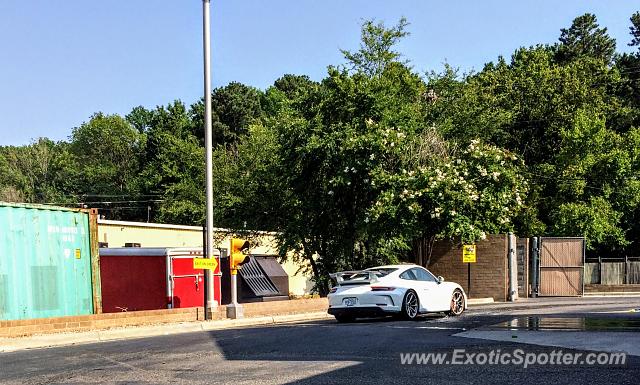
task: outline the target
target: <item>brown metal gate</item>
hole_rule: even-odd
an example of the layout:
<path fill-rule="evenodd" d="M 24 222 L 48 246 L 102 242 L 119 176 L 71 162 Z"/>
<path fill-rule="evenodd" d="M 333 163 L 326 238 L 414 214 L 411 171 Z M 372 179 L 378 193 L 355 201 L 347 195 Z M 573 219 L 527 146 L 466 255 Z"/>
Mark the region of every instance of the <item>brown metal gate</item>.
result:
<path fill-rule="evenodd" d="M 541 237 L 539 272 L 540 285 L 539 296 L 581 296 L 583 293 L 583 284 L 585 243 L 584 238 L 549 238 Z"/>

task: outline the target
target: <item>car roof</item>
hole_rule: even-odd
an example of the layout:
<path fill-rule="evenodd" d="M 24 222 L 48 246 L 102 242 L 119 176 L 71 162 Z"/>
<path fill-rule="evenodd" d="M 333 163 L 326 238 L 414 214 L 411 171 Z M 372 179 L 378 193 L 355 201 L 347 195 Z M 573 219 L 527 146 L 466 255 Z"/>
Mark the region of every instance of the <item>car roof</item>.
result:
<path fill-rule="evenodd" d="M 390 268 L 397 269 L 401 269 L 417 267 L 419 266 L 415 264 L 397 264 L 395 265 L 388 265 L 378 266 L 366 269 L 367 270 L 386 269 L 392 269 Z"/>

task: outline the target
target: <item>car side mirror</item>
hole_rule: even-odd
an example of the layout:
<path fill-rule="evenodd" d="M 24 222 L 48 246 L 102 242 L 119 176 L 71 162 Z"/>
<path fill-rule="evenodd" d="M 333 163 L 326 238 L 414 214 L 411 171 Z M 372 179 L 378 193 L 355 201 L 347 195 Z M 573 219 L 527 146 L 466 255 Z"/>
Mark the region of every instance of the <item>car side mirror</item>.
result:
<path fill-rule="evenodd" d="M 441 276 L 438 276 L 437 279 L 438 284 L 440 284 L 440 283 L 444 282 L 445 279 Z"/>

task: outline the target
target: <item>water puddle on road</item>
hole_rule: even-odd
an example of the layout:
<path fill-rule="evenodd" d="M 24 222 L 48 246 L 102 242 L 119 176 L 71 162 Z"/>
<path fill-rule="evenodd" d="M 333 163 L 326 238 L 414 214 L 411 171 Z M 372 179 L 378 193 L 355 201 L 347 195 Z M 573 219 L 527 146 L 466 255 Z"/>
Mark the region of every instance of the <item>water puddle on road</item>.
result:
<path fill-rule="evenodd" d="M 606 317 L 590 316 L 568 317 L 530 316 L 517 317 L 507 321 L 492 325 L 482 329 L 497 330 L 518 330 L 541 331 L 559 330 L 564 331 L 633 331 L 640 332 L 640 317 L 635 315 L 631 317 Z"/>

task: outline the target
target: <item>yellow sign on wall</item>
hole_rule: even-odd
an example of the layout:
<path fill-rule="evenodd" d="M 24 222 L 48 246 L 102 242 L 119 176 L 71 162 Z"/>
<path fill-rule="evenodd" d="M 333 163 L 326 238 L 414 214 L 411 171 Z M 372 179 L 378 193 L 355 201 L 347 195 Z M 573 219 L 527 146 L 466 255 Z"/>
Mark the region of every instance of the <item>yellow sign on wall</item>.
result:
<path fill-rule="evenodd" d="M 463 263 L 475 263 L 476 261 L 476 246 L 475 244 L 473 245 L 463 245 Z"/>
<path fill-rule="evenodd" d="M 208 258 L 194 258 L 193 261 L 193 268 L 196 269 L 203 269 L 214 270 L 217 268 L 218 264 L 216 258 L 206 259 Z"/>

